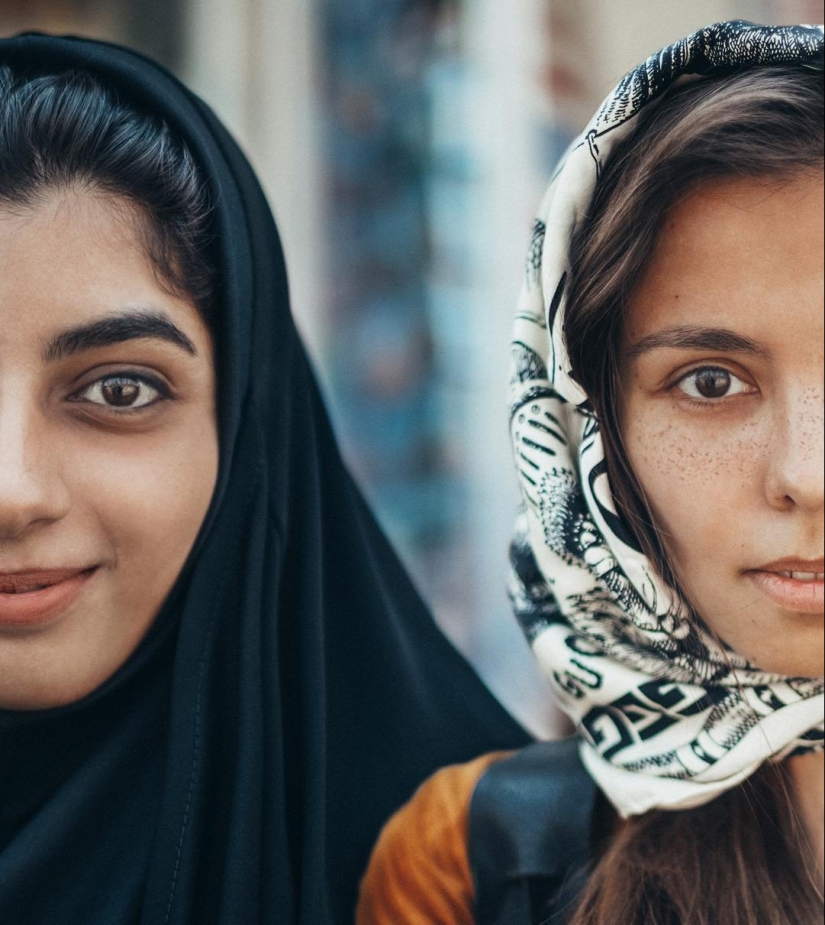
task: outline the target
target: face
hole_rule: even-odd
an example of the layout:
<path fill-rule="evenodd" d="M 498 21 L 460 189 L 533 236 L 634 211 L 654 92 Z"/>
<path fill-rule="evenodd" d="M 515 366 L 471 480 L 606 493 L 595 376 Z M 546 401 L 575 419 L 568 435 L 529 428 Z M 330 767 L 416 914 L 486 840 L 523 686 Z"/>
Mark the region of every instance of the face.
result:
<path fill-rule="evenodd" d="M 88 193 L 67 192 L 24 211 L 0 211 L 0 709 L 39 709 L 71 703 L 92 692 L 128 659 L 148 630 L 179 575 L 202 525 L 215 485 L 218 461 L 214 371 L 210 336 L 194 306 L 164 292 L 140 243 L 135 216 L 125 204 Z"/>
<path fill-rule="evenodd" d="M 823 228 L 822 174 L 809 174 L 783 184 L 745 180 L 721 181 L 704 186 L 671 212 L 652 262 L 629 306 L 623 354 L 622 427 L 629 457 L 647 496 L 681 581 L 701 616 L 731 647 L 763 669 L 794 676 L 817 677 L 823 675 Z"/>

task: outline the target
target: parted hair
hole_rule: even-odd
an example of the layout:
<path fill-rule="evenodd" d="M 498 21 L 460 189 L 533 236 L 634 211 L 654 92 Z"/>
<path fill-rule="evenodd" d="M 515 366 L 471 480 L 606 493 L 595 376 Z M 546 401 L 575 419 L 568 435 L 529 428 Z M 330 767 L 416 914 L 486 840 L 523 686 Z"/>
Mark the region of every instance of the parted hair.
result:
<path fill-rule="evenodd" d="M 200 172 L 188 149 L 161 119 L 130 104 L 89 74 L 78 70 L 51 74 L 30 73 L 0 66 L 0 209 L 23 209 L 34 206 L 56 192 L 82 191 L 109 196 L 130 210 L 160 284 L 174 295 L 189 298 L 209 319 L 216 288 L 214 261 L 210 254 L 210 196 Z"/>

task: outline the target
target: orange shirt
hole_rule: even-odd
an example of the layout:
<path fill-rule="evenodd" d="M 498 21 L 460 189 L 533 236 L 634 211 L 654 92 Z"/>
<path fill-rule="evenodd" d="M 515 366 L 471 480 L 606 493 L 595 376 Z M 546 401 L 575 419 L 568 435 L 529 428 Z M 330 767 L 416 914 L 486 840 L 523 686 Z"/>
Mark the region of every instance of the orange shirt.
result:
<path fill-rule="evenodd" d="M 357 925 L 473 925 L 473 884 L 467 844 L 470 806 L 476 786 L 483 775 L 492 764 L 505 758 L 507 754 L 491 754 L 468 764 L 443 769 L 423 785 L 411 801 L 390 820 L 380 837 L 362 885 L 356 920 Z"/>

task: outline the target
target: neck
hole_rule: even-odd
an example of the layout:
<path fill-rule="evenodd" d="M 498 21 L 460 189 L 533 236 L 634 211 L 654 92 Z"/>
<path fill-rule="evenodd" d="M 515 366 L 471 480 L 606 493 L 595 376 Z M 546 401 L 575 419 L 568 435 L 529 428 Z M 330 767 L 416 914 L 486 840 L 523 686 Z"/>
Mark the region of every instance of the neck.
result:
<path fill-rule="evenodd" d="M 825 800 L 825 754 L 816 754 L 790 759 L 789 768 L 795 805 L 800 817 L 808 843 L 812 850 L 814 871 L 820 891 L 825 885 Z"/>

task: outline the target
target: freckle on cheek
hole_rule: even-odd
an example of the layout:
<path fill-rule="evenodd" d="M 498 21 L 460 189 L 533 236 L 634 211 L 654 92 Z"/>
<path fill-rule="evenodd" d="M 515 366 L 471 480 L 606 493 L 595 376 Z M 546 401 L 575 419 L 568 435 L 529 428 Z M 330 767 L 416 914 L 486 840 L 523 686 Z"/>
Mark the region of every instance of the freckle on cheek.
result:
<path fill-rule="evenodd" d="M 728 477 L 735 472 L 739 477 L 751 472 L 753 461 L 760 453 L 760 442 L 755 438 L 740 438 L 724 445 L 704 446 L 675 426 L 670 426 L 652 435 L 639 444 L 649 449 L 638 455 L 658 476 L 684 483 L 701 484 L 717 481 L 723 475 Z"/>
<path fill-rule="evenodd" d="M 800 449 L 804 451 L 813 451 L 820 452 L 822 433 L 823 403 L 823 392 L 812 387 L 804 392 L 800 401 L 800 417 L 810 422 L 812 426 L 804 428 L 800 440 Z"/>
<path fill-rule="evenodd" d="M 713 476 L 714 461 L 713 454 L 685 440 L 684 435 L 679 433 L 676 428 L 670 427 L 653 438 L 653 445 L 660 448 L 657 454 L 656 469 L 659 475 L 684 482 L 702 481 Z"/>

